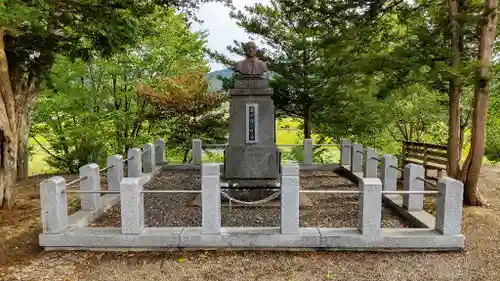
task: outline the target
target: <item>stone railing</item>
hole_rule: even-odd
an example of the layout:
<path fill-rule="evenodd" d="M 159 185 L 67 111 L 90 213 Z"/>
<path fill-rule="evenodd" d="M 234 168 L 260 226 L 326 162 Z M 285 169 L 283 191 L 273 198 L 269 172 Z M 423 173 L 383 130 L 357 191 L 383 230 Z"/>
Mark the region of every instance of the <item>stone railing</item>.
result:
<path fill-rule="evenodd" d="M 410 164 L 405 167 L 404 188 L 401 192 L 396 189 L 396 177 L 393 177 L 394 173 L 385 173 L 381 180 L 377 176 L 360 178 L 359 190 L 304 190 L 299 188 L 299 165 L 284 165 L 282 171 L 281 186 L 286 188 L 281 188 L 281 213 L 286 215 L 281 215 L 281 234 L 300 234 L 299 219 L 299 193 L 348 194 L 360 194 L 359 199 L 360 210 L 358 220 L 359 230 L 362 234 L 372 237 L 381 235 L 382 196 L 403 195 L 403 208 L 410 212 L 423 211 L 423 195 L 438 195 L 435 225 L 425 228 L 433 228 L 438 232 L 444 235 L 461 235 L 461 223 L 463 184 L 459 181 L 446 177 L 441 179 L 437 185 L 437 190 L 425 191 L 423 187 L 424 183 L 421 173 L 421 169 L 418 165 Z M 210 206 L 203 209 L 203 228 L 209 233 L 220 233 L 221 205 L 220 196 L 215 195 L 220 193 L 220 164 L 203 164 L 202 185 L 203 206 Z M 387 161 L 383 169 L 392 169 Z"/>
<path fill-rule="evenodd" d="M 157 165 L 162 165 L 165 161 L 165 142 L 162 140 L 157 140 L 155 144 L 149 143 L 145 144 L 142 148 L 129 148 L 126 159 L 121 155 L 112 155 L 108 157 L 106 167 L 100 168 L 98 164 L 92 163 L 82 166 L 79 170 L 79 178 L 70 182 L 66 182 L 64 178 L 60 176 L 55 176 L 41 182 L 40 187 L 43 231 L 47 233 L 53 233 L 65 229 L 70 225 L 75 224 L 82 227 L 103 213 L 113 205 L 118 203 L 121 183 L 124 178 L 125 166 L 126 163 L 127 177 L 132 178 L 144 178 L 149 180 L 152 174 L 156 169 Z M 67 212 L 68 200 L 68 193 L 76 193 L 80 194 L 80 210 L 69 216 Z M 107 181 L 107 190 L 101 190 L 101 173 L 106 171 Z M 73 186 L 79 184 L 79 189 L 69 189 Z"/>
<path fill-rule="evenodd" d="M 222 227 L 221 208 L 221 195 L 225 186 L 221 181 L 221 163 L 206 163 L 201 165 L 201 190 L 145 190 L 144 186 L 153 173 L 142 174 L 141 168 L 148 171 L 155 171 L 156 165 L 164 162 L 158 155 L 164 155 L 164 143 L 160 141 L 157 145 L 147 144 L 142 151 L 138 148 L 129 150 L 127 159 L 119 161 L 121 156 L 114 157 L 113 163 L 108 164 L 107 170 L 112 173 L 110 187 L 107 191 L 100 190 L 97 174 L 100 170 L 95 164 L 82 170 L 80 190 L 70 190 L 62 177 L 53 177 L 41 183 L 43 232 L 40 236 L 40 245 L 49 248 L 149 248 L 155 247 L 166 248 L 228 248 L 302 248 L 377 249 L 381 248 L 446 250 L 464 248 L 464 239 L 461 228 L 463 183 L 444 176 L 438 182 L 435 190 L 424 190 L 424 184 L 433 184 L 424 180 L 421 167 L 414 164 L 407 164 L 403 171 L 404 177 L 403 190 L 397 190 L 395 157 L 386 154 L 379 159 L 375 151 L 366 148 L 364 152 L 361 145 L 349 143 L 343 139 L 341 160 L 345 168 L 352 169 L 359 174 L 358 190 L 300 190 L 299 164 L 287 164 L 282 166 L 280 196 L 281 221 L 279 227 Z M 299 197 L 301 193 L 348 194 L 359 194 L 358 228 L 299 227 L 300 214 Z M 150 228 L 145 225 L 144 197 L 145 193 L 201 193 L 202 227 L 178 227 Z M 101 193 L 112 193 L 121 205 L 121 227 L 114 228 L 86 227 L 86 222 L 95 217 L 97 212 L 104 212 Z M 399 209 L 402 215 L 419 223 L 421 228 L 381 228 L 383 200 Z M 67 194 L 72 192 L 93 195 L 86 198 L 82 205 L 94 212 L 88 214 L 68 216 Z M 438 195 L 435 217 L 423 211 L 423 195 Z M 123 178 L 123 165 L 123 161 L 128 161 L 129 169 L 127 178 Z M 381 177 L 378 176 L 378 163 L 381 163 Z M 85 217 L 85 221 L 75 222 L 77 217 Z M 139 166 L 143 159 L 144 167 Z"/>
<path fill-rule="evenodd" d="M 375 178 L 360 178 L 359 190 L 301 190 L 299 184 L 299 164 L 284 165 L 282 171 L 281 186 L 286 187 L 281 189 L 281 219 L 279 227 L 249 228 L 244 227 L 228 228 L 221 226 L 221 195 L 220 164 L 216 163 L 202 164 L 202 183 L 201 190 L 144 190 L 145 178 L 124 178 L 120 183 L 121 228 L 82 228 L 78 232 L 70 231 L 65 203 L 66 185 L 56 182 L 48 196 L 43 198 L 52 204 L 43 204 L 43 210 L 46 214 L 44 221 L 44 229 L 40 239 L 40 245 L 47 247 L 83 247 L 102 248 L 117 247 L 121 248 L 182 247 L 216 248 L 221 247 L 247 248 L 272 247 L 287 248 L 308 247 L 373 249 L 380 248 L 458 249 L 463 247 L 464 239 L 461 232 L 462 185 L 457 181 L 447 178 L 441 179 L 437 185 L 438 191 L 408 190 L 384 190 L 381 179 Z M 358 228 L 304 228 L 299 226 L 299 193 L 352 194 L 359 194 Z M 202 207 L 202 227 L 181 227 L 149 228 L 145 226 L 144 193 L 182 193 L 201 193 Z M 423 194 L 438 194 L 437 209 L 435 223 L 432 227 L 423 229 L 386 229 L 381 227 L 382 196 L 403 194 L 405 205 L 408 210 L 416 210 L 421 207 Z M 415 186 L 410 177 L 405 177 L 405 185 Z"/>
<path fill-rule="evenodd" d="M 455 227 L 460 231 L 462 213 L 463 183 L 457 180 L 443 176 L 435 183 L 426 179 L 424 166 L 411 163 L 405 165 L 404 169 L 398 168 L 398 158 L 389 154 L 379 156 L 375 149 L 368 147 L 363 149 L 362 144 L 352 143 L 347 139 L 343 139 L 341 146 L 341 165 L 359 178 L 380 178 L 382 187 L 383 199 L 388 205 L 395 209 L 404 217 L 413 224 L 421 227 L 432 228 L 446 218 L 439 217 L 447 215 L 446 220 L 450 222 Z M 436 217 L 424 211 L 424 194 L 437 194 L 438 198 L 436 208 Z M 399 180 L 398 172 L 402 174 L 403 182 L 401 191 L 397 190 L 398 178 Z"/>

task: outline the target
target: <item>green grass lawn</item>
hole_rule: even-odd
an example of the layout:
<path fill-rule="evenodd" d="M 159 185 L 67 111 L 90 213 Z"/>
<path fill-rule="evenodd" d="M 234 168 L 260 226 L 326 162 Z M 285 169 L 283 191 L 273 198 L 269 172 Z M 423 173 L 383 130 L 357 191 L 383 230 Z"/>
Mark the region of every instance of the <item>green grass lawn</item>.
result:
<path fill-rule="evenodd" d="M 28 145 L 33 148 L 33 154 L 30 159 L 28 166 L 28 175 L 31 176 L 35 175 L 56 172 L 44 161 L 48 154 L 39 146 L 33 138 L 29 138 Z M 39 142 L 45 147 L 48 147 L 47 141 L 42 137 L 36 137 Z"/>

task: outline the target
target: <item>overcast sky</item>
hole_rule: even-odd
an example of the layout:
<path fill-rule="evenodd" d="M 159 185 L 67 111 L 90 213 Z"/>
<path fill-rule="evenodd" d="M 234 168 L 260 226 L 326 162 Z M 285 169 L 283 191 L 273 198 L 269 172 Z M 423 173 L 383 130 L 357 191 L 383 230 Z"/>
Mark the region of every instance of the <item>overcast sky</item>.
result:
<path fill-rule="evenodd" d="M 196 23 L 192 25 L 192 30 L 196 31 L 201 30 L 207 30 L 209 34 L 207 40 L 208 40 L 207 45 L 210 49 L 216 50 L 230 56 L 231 58 L 236 59 L 240 57 L 236 55 L 232 55 L 226 50 L 226 46 L 232 45 L 233 40 L 242 41 L 247 41 L 249 37 L 244 30 L 236 25 L 236 22 L 229 17 L 229 12 L 230 10 L 219 3 L 206 3 L 208 4 L 203 4 L 197 14 L 200 19 L 204 21 L 202 25 Z M 270 0 L 232 0 L 235 7 L 242 10 L 246 6 L 250 6 L 256 3 L 268 3 Z M 223 69 L 225 67 L 218 63 L 211 63 L 212 71 Z"/>

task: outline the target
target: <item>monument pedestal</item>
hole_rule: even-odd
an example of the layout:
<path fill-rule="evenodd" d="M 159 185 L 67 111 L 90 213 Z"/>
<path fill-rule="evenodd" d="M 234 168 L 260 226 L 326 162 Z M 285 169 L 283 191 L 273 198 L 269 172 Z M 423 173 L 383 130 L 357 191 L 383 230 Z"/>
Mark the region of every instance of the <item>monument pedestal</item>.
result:
<path fill-rule="evenodd" d="M 224 153 L 224 161 L 225 167 L 224 176 L 229 181 L 237 181 L 251 188 L 256 183 L 260 181 L 277 181 L 280 176 L 280 154 L 275 142 L 275 121 L 275 108 L 271 96 L 273 92 L 269 87 L 266 79 L 254 76 L 243 76 L 243 78 L 235 81 L 235 88 L 230 90 L 230 96 L 229 141 Z"/>
<path fill-rule="evenodd" d="M 279 178 L 280 170 L 280 152 L 275 144 L 269 145 L 233 145 L 229 144 L 226 148 L 225 153 L 225 178 L 228 180 L 245 181 L 249 181 L 248 184 L 242 183 L 242 185 L 250 186 L 255 185 L 249 182 L 254 181 L 256 185 L 262 185 L 256 183 L 263 181 L 275 181 Z"/>

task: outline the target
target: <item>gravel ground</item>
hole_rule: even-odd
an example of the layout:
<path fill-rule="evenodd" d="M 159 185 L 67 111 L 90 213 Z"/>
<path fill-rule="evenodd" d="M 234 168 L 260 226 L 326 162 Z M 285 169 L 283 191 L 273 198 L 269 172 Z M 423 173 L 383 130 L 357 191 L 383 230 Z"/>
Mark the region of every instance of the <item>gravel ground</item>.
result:
<path fill-rule="evenodd" d="M 358 195 L 347 194 L 343 195 L 309 194 L 313 205 L 309 207 L 302 207 L 300 211 L 300 227 L 358 227 Z M 145 222 L 147 227 L 166 227 L 201 226 L 201 207 L 189 205 L 197 195 L 191 194 L 145 194 L 144 198 L 145 210 Z M 233 227 L 243 226 L 276 227 L 280 226 L 280 207 L 228 207 L 222 206 L 222 226 Z M 200 171 L 162 171 L 146 185 L 144 189 L 169 190 L 181 189 L 188 190 L 199 190 L 201 186 Z M 300 176 L 301 189 L 353 190 L 358 188 L 345 179 L 332 172 L 319 172 L 303 171 Z M 91 226 L 120 226 L 120 206 L 116 205 Z M 409 227 L 394 212 L 387 208 L 383 208 L 382 215 L 382 228 L 398 228 Z"/>

